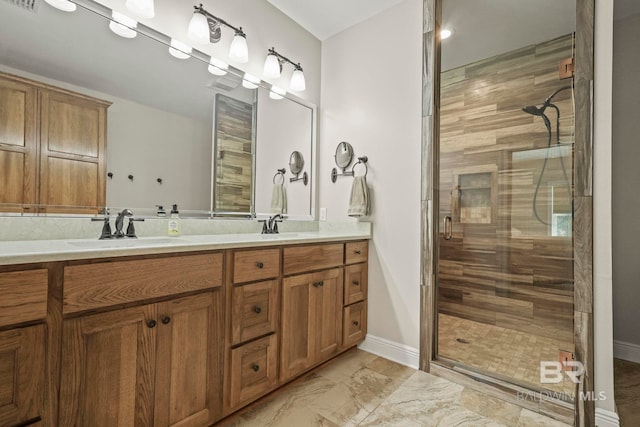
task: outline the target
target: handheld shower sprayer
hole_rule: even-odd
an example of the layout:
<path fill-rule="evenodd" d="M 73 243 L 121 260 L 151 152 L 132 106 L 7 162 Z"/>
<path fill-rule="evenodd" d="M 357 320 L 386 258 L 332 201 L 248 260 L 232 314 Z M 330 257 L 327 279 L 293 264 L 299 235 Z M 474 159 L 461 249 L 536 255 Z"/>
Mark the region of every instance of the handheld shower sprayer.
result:
<path fill-rule="evenodd" d="M 537 181 L 533 199 L 533 211 L 535 216 L 539 222 L 545 225 L 551 225 L 551 224 L 543 220 L 538 213 L 537 208 L 537 198 L 541 183 L 542 178 L 550 155 L 552 135 L 551 123 L 549 117 L 545 114 L 545 110 L 550 107 L 556 110 L 556 144 L 560 145 L 560 136 L 559 132 L 560 124 L 560 110 L 556 105 L 551 103 L 553 99 L 559 92 L 574 88 L 570 85 L 556 90 L 552 94 L 547 97 L 541 107 L 533 105 L 526 106 L 521 109 L 526 113 L 535 116 L 542 117 L 548 133 L 548 138 L 547 151 L 541 171 Z M 565 181 L 567 186 L 568 194 L 571 195 L 571 187 L 562 156 L 560 156 L 560 160 Z"/>

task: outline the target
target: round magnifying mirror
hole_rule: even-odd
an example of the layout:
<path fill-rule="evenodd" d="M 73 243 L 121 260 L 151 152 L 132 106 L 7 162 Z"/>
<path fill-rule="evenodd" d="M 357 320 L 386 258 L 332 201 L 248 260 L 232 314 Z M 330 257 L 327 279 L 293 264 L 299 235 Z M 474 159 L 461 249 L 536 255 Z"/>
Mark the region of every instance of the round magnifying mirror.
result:
<path fill-rule="evenodd" d="M 293 151 L 290 157 L 290 160 L 289 165 L 291 173 L 297 176 L 303 169 L 304 165 L 304 159 L 302 155 L 299 151 Z"/>
<path fill-rule="evenodd" d="M 353 158 L 353 149 L 351 145 L 347 142 L 340 142 L 337 147 L 335 155 L 335 161 L 337 166 L 343 169 L 349 166 Z"/>

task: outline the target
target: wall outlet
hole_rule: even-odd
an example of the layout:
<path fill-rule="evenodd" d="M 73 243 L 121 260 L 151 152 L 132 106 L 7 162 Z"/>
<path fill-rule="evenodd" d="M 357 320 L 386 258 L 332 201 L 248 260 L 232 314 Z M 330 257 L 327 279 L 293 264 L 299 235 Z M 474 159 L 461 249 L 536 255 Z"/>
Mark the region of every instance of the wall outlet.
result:
<path fill-rule="evenodd" d="M 323 207 L 320 208 L 319 220 L 322 221 L 326 221 L 327 219 L 327 208 Z"/>

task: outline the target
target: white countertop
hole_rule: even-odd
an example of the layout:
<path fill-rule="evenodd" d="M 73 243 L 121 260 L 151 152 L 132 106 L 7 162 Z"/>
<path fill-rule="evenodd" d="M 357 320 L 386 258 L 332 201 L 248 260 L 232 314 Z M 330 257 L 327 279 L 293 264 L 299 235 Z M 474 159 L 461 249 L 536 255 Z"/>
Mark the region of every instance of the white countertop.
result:
<path fill-rule="evenodd" d="M 347 231 L 343 230 L 337 231 L 318 231 L 285 233 L 264 235 L 251 233 L 204 235 L 189 235 L 174 237 L 144 237 L 136 239 L 117 239 L 109 240 L 87 239 L 14 241 L 0 241 L 0 265 L 5 265 L 99 258 L 139 255 L 237 248 L 256 247 L 291 244 L 315 243 L 337 241 L 371 239 L 371 233 L 360 230 Z"/>

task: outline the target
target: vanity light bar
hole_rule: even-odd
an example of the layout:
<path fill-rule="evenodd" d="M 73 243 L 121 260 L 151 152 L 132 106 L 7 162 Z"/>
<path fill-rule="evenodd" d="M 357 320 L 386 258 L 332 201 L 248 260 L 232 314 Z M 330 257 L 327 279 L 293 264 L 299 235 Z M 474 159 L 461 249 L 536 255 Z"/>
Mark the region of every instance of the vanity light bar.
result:
<path fill-rule="evenodd" d="M 248 49 L 246 39 L 246 35 L 241 27 L 236 27 L 230 24 L 226 21 L 212 14 L 203 8 L 202 3 L 198 6 L 194 6 L 194 13 L 188 27 L 188 37 L 195 42 L 203 44 L 216 43 L 221 39 L 221 26 L 225 26 L 233 30 L 235 34 L 229 49 L 229 57 L 237 62 L 242 63 L 248 62 Z"/>
<path fill-rule="evenodd" d="M 274 47 L 268 50 L 268 54 L 265 61 L 263 73 L 266 78 L 276 79 L 280 78 L 284 62 L 291 64 L 294 68 L 294 71 L 290 81 L 290 89 L 293 91 L 304 91 L 306 88 L 305 78 L 300 63 L 296 63 L 276 51 Z"/>

